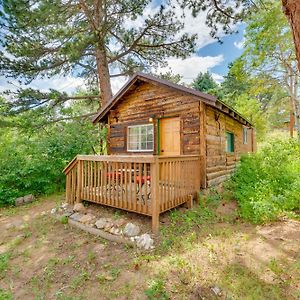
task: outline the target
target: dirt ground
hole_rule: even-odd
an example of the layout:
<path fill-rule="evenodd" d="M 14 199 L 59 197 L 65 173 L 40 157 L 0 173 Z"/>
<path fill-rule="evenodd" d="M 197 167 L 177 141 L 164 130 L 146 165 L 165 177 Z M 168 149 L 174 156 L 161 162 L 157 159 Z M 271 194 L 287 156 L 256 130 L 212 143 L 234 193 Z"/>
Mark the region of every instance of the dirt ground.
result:
<path fill-rule="evenodd" d="M 164 299 L 300 299 L 300 222 L 287 219 L 269 225 L 257 226 L 245 223 L 238 219 L 235 202 L 220 203 L 217 209 L 211 210 L 196 208 L 191 211 L 183 209 L 176 210 L 162 216 L 160 236 L 156 238 L 156 249 L 148 252 L 109 242 L 76 229 L 51 217 L 49 211 L 64 200 L 63 195 L 54 195 L 19 208 L 8 208 L 0 210 L 0 299 Z M 144 226 L 142 231 L 147 231 L 151 220 L 111 209 L 105 209 L 101 212 L 116 218 L 120 217 L 133 218 L 136 223 Z"/>

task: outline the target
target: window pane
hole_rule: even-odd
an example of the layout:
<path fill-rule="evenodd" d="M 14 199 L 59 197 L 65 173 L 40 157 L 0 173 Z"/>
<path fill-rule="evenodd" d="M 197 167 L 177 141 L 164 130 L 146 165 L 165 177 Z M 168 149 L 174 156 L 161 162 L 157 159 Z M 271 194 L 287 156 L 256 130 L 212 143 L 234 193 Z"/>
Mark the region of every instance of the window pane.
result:
<path fill-rule="evenodd" d="M 248 133 L 248 129 L 247 128 L 243 128 L 243 143 L 246 144 L 247 144 Z"/>
<path fill-rule="evenodd" d="M 232 153 L 233 151 L 234 153 L 234 134 L 229 132 L 226 132 L 226 152 Z"/>
<path fill-rule="evenodd" d="M 128 150 L 134 151 L 153 150 L 153 126 L 152 124 L 142 125 L 133 126 L 128 128 Z"/>
<path fill-rule="evenodd" d="M 147 148 L 148 150 L 152 150 L 153 148 L 153 142 L 151 141 L 152 142 L 147 142 Z"/>
<path fill-rule="evenodd" d="M 141 150 L 147 150 L 146 144 L 147 145 L 146 141 L 142 141 L 144 142 L 141 142 Z"/>

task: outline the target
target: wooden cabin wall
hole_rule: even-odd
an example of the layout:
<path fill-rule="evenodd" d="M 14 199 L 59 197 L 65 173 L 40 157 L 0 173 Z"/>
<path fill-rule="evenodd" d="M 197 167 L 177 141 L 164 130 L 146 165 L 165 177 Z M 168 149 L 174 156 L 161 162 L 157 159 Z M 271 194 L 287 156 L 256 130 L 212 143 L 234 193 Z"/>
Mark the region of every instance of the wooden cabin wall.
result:
<path fill-rule="evenodd" d="M 181 121 L 181 154 L 199 154 L 199 98 L 170 89 L 164 86 L 147 83 L 142 83 L 132 92 L 122 98 L 114 111 L 109 112 L 109 154 L 124 154 L 128 155 L 149 154 L 157 154 L 158 149 L 157 140 L 157 121 L 154 122 L 154 152 L 127 152 L 127 142 L 126 138 L 127 132 L 127 126 L 141 124 L 145 124 L 149 123 L 149 118 L 154 116 L 154 120 L 164 117 L 180 117 Z"/>
<path fill-rule="evenodd" d="M 241 154 L 256 151 L 253 148 L 252 141 L 253 129 L 248 129 L 248 140 L 247 144 L 243 144 L 243 127 L 245 126 L 236 120 L 212 107 L 206 106 L 206 165 L 207 187 L 217 185 L 227 179 L 234 169 L 235 165 L 239 160 Z M 234 133 L 234 153 L 226 153 L 226 131 Z"/>

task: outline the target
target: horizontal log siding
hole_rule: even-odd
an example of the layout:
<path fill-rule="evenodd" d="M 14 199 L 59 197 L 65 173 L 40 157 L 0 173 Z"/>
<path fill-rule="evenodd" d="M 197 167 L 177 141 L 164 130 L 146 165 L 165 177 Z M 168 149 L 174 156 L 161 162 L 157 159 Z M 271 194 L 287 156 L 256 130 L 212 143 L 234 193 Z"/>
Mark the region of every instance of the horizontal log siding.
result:
<path fill-rule="evenodd" d="M 145 124 L 149 123 L 149 117 L 153 117 L 157 120 L 158 118 L 171 116 L 179 116 L 181 120 L 181 154 L 186 155 L 199 155 L 199 98 L 181 93 L 175 90 L 161 86 L 157 86 L 149 83 L 144 83 L 136 87 L 134 91 L 124 96 L 120 101 L 115 110 L 111 111 L 109 116 L 110 124 L 109 149 L 109 154 L 120 154 L 135 155 L 138 153 L 132 152 L 127 152 L 127 126 L 141 124 Z M 156 154 L 158 150 L 157 143 L 157 122 L 154 122 L 154 151 L 142 153 L 145 154 Z"/>
<path fill-rule="evenodd" d="M 234 169 L 236 164 L 239 160 L 241 154 L 245 153 L 252 152 L 252 129 L 248 130 L 248 143 L 243 145 L 243 125 L 236 120 L 213 108 L 207 106 L 206 129 L 206 139 L 207 169 L 207 186 L 209 187 L 217 185 L 227 179 Z M 226 153 L 225 146 L 226 148 L 226 142 L 225 135 L 226 131 L 234 133 L 234 153 L 232 154 Z"/>

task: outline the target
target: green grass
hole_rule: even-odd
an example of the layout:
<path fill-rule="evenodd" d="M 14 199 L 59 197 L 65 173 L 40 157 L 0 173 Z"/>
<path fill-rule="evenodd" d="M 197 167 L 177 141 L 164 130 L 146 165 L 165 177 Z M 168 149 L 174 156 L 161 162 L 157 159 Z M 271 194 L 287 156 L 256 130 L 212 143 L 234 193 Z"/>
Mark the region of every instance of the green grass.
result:
<path fill-rule="evenodd" d="M 7 253 L 0 254 L 0 279 L 4 278 L 6 273 L 8 270 L 9 266 L 9 262 L 12 255 L 13 254 L 9 252 L 5 252 Z"/>
<path fill-rule="evenodd" d="M 259 278 L 250 270 L 246 267 L 240 264 L 229 265 L 223 272 L 223 275 L 221 281 L 223 287 L 233 299 L 263 300 L 267 299 L 280 300 L 285 299 L 284 293 L 281 289 L 279 285 L 267 283 Z"/>
<path fill-rule="evenodd" d="M 13 300 L 13 294 L 10 292 L 0 288 L 0 300 Z"/>
<path fill-rule="evenodd" d="M 147 289 L 145 290 L 145 294 L 149 300 L 166 300 L 171 299 L 168 293 L 165 288 L 165 283 L 163 279 L 155 279 L 150 282 Z"/>

